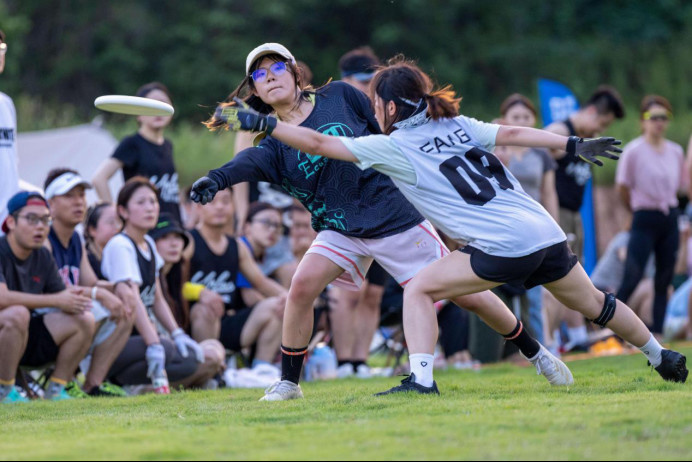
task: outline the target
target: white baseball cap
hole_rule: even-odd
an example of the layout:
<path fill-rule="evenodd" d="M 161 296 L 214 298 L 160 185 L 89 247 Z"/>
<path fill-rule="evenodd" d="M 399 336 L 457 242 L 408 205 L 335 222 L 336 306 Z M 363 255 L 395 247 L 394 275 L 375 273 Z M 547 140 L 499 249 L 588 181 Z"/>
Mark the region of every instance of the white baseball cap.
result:
<path fill-rule="evenodd" d="M 88 189 L 92 189 L 92 185 L 77 174 L 67 172 L 54 179 L 48 186 L 45 192 L 45 198 L 49 199 L 66 194 L 76 187 L 81 185 Z"/>
<path fill-rule="evenodd" d="M 248 55 L 246 61 L 246 75 L 249 75 L 252 64 L 258 59 L 266 55 L 273 54 L 277 54 L 288 60 L 293 64 L 296 65 L 296 60 L 287 48 L 278 43 L 265 43 L 252 50 Z"/>

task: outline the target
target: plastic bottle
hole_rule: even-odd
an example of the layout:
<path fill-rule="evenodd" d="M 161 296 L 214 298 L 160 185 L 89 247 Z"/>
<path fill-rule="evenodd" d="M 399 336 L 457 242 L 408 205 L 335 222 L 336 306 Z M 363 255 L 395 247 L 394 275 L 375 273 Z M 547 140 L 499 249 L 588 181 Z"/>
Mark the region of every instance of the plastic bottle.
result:
<path fill-rule="evenodd" d="M 170 390 L 168 378 L 165 370 L 161 370 L 159 373 L 155 374 L 152 378 L 152 382 L 154 393 L 167 395 L 170 394 Z"/>
<path fill-rule="evenodd" d="M 328 346 L 324 343 L 319 343 L 313 351 L 305 366 L 305 381 L 331 379 L 336 378 L 337 374 L 337 360 L 335 352 Z"/>

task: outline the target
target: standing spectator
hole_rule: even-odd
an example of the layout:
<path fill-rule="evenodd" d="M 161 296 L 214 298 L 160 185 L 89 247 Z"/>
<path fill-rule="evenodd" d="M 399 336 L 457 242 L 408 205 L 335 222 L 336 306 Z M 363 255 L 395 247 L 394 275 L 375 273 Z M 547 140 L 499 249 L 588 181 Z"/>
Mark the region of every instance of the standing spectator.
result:
<path fill-rule="evenodd" d="M 85 245 L 88 259 L 91 266 L 98 279 L 102 280 L 106 280 L 101 271 L 102 252 L 106 245 L 122 228 L 122 223 L 113 204 L 103 202 L 90 207 L 87 211 L 84 226 L 84 231 Z"/>
<path fill-rule="evenodd" d="M 580 210 L 582 204 L 586 184 L 591 177 L 591 166 L 574 156 L 567 155 L 566 151 L 550 151 L 558 164 L 555 179 L 559 205 L 559 224 L 567 236 L 569 246 L 581 262 L 583 258 L 584 234 Z M 565 120 L 551 123 L 545 130 L 565 136 L 577 136 L 583 138 L 593 138 L 604 132 L 614 120 L 624 118 L 624 106 L 617 90 L 607 85 L 602 85 L 593 93 L 584 106 Z M 566 320 L 571 343 L 580 344 L 588 341 L 588 334 L 583 316 L 575 311 L 569 310 L 548 294 L 548 310 L 557 321 Z M 550 326 L 551 333 L 555 326 Z"/>
<path fill-rule="evenodd" d="M 379 59 L 368 45 L 360 48 L 353 49 L 342 56 L 339 61 L 339 67 L 341 80 L 349 84 L 367 94 L 369 93 L 369 85 L 380 63 Z"/>
<path fill-rule="evenodd" d="M 525 192 L 542 205 L 556 221 L 559 220 L 558 209 L 558 200 L 555 185 L 555 172 L 557 165 L 546 150 L 521 147 L 505 147 L 501 146 L 496 148 L 495 153 L 520 183 Z M 503 122 L 508 125 L 514 126 L 535 127 L 537 112 L 532 102 L 523 95 L 516 93 L 506 98 L 501 105 L 500 110 Z M 529 327 L 533 334 L 541 344 L 544 339 L 544 326 L 542 308 L 542 288 L 538 286 L 526 291 L 526 295 L 529 301 Z"/>
<path fill-rule="evenodd" d="M 193 240 L 188 250 L 191 254 L 189 272 L 192 284 L 199 285 L 196 291 L 188 290 L 189 298 L 196 302 L 191 308 L 192 334 L 196 340 L 219 339 L 228 350 L 236 351 L 256 345 L 253 366 L 274 361 L 280 347 L 281 319 L 286 291 L 279 284 L 263 275 L 247 246 L 224 233 L 225 224 L 233 213 L 233 203 L 230 188 L 219 192 L 212 202 L 204 206 L 198 206 L 199 226 L 191 232 Z M 260 292 L 268 297 L 248 306 L 243 299 L 240 288 L 235 282 L 241 273 Z M 277 211 L 274 219 L 278 221 L 279 215 Z"/>
<path fill-rule="evenodd" d="M 12 100 L 9 96 L 0 91 L 0 223 L 3 223 L 7 215 L 6 205 L 8 200 L 19 190 L 19 179 L 17 161 L 17 147 L 16 143 L 17 135 L 17 129 L 16 110 Z M 3 73 L 5 66 L 5 58 L 8 48 L 4 32 L 0 29 L 0 74 Z"/>
<path fill-rule="evenodd" d="M 204 359 L 203 350 L 178 325 L 163 295 L 159 277 L 163 263 L 152 238 L 146 234 L 156 227 L 159 214 L 158 191 L 149 180 L 143 177 L 134 177 L 125 184 L 119 194 L 117 205 L 119 214 L 124 224 L 123 231 L 110 240 L 103 251 L 102 272 L 115 285 L 116 295 L 123 298 L 134 295 L 136 299 L 135 324 L 136 332 L 130 339 L 110 370 L 110 379 L 119 385 L 144 385 L 151 381 L 159 393 L 168 393 L 168 380 L 174 384 L 186 384 L 185 380 L 194 376 Z"/>
<path fill-rule="evenodd" d="M 84 392 L 93 396 L 123 396 L 124 392 L 104 382 L 110 367 L 124 347 L 131 333 L 133 325 L 134 300 L 122 300 L 113 294 L 111 284 L 100 284 L 89 263 L 83 243 L 75 228 L 83 221 L 86 210 L 86 188 L 91 188 L 90 184 L 81 178 L 76 171 L 62 168 L 50 171 L 44 183 L 45 194 L 54 220 L 45 246 L 51 251 L 65 286 L 79 286 L 89 288 L 93 302 L 91 311 L 97 323 L 97 333 L 92 343 L 91 359 L 88 369 L 84 370 L 86 377 L 83 387 Z M 74 397 L 84 396 L 75 384 L 71 384 L 67 391 Z"/>
<path fill-rule="evenodd" d="M 14 328 L 16 343 L 3 343 L 0 352 L 0 392 L 6 397 L 11 393 L 16 399 L 16 394 L 12 388 L 17 365 L 41 367 L 55 361 L 55 369 L 49 381 L 44 395 L 46 399 L 59 400 L 72 399 L 65 391 L 65 387 L 89 349 L 95 330 L 94 318 L 90 312 L 91 300 L 88 295 L 89 290 L 81 287 L 71 287 L 66 289 L 50 252 L 43 247 L 51 225 L 51 215 L 45 200 L 40 194 L 23 191 L 13 196 L 7 204 L 9 214 L 2 227 L 7 236 L 0 237 L 0 311 L 3 315 L 5 324 L 10 323 Z M 59 310 L 47 312 L 40 310 L 50 306 Z"/>
<path fill-rule="evenodd" d="M 337 302 L 330 305 L 330 315 L 333 337 L 333 342 L 338 361 L 337 377 L 343 378 L 355 375 L 360 378 L 369 378 L 371 374 L 367 361 L 372 340 L 380 320 L 380 307 L 387 282 L 391 277 L 375 260 L 366 274 L 365 281 L 358 291 L 337 287 L 330 288 L 331 298 Z M 369 95 L 369 84 L 381 62 L 370 47 L 365 46 L 348 51 L 339 59 L 339 68 L 342 81 Z"/>
<path fill-rule="evenodd" d="M 672 281 L 679 242 L 677 192 L 687 187 L 687 181 L 683 150 L 681 146 L 665 138 L 672 112 L 672 106 L 663 96 L 649 95 L 642 100 L 640 111 L 643 134 L 625 146 L 622 158 L 618 165 L 616 181 L 622 202 L 633 214 L 631 233 L 623 281 L 617 296 L 620 300 L 627 301 L 642 278 L 650 252 L 655 252 L 656 270 L 654 280 L 654 296 L 652 333 L 662 334 L 668 297 L 668 287 Z"/>
<path fill-rule="evenodd" d="M 126 138 L 121 141 L 111 158 L 103 162 L 94 176 L 92 182 L 101 200 L 113 203 L 108 185 L 108 181 L 118 170 L 122 169 L 125 182 L 136 176 L 143 176 L 149 179 L 160 192 L 159 198 L 161 211 L 171 213 L 178 221 L 182 223 L 180 206 L 178 174 L 174 163 L 172 143 L 164 137 L 165 130 L 172 120 L 172 116 L 137 116 L 139 128 L 136 134 Z M 167 87 L 158 82 L 153 82 L 144 85 L 137 90 L 136 96 L 148 98 L 171 104 L 171 97 Z"/>

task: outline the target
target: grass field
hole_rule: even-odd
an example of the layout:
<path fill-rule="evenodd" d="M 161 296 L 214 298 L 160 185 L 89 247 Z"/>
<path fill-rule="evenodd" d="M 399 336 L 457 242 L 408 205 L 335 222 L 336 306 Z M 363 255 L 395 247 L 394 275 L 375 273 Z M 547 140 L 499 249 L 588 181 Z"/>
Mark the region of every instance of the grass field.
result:
<path fill-rule="evenodd" d="M 553 389 L 532 368 L 507 365 L 485 368 L 478 372 L 467 371 L 441 372 L 436 375 L 443 396 L 403 396 L 376 398 L 370 395 L 395 384 L 395 379 L 347 380 L 304 384 L 305 400 L 276 403 L 258 403 L 262 390 L 225 390 L 117 399 L 97 399 L 57 403 L 41 402 L 1 407 L 0 459 L 226 459 L 384 460 L 389 459 L 531 459 L 550 460 L 583 459 L 690 460 L 692 453 L 692 385 L 667 384 L 645 366 L 644 356 L 636 355 L 569 362 L 577 383 L 568 389 Z M 692 347 L 682 349 L 690 357 Z"/>

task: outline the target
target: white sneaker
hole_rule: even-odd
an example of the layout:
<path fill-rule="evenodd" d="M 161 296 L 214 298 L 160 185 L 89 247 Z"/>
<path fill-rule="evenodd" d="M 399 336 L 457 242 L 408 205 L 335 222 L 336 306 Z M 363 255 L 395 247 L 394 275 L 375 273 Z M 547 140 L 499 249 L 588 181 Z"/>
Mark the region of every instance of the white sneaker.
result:
<path fill-rule="evenodd" d="M 568 367 L 559 359 L 550 353 L 546 348 L 541 345 L 540 350 L 536 356 L 532 358 L 527 358 L 532 364 L 536 366 L 537 374 L 545 376 L 551 385 L 556 386 L 566 386 L 571 385 L 574 383 L 572 374 Z"/>
<path fill-rule="evenodd" d="M 260 399 L 260 401 L 278 401 L 296 399 L 302 399 L 303 397 L 302 391 L 299 385 L 286 380 L 282 380 L 275 383 L 265 390 L 265 396 Z"/>
<path fill-rule="evenodd" d="M 336 375 L 337 378 L 340 379 L 348 378 L 353 376 L 355 372 L 352 363 L 345 363 L 337 368 Z"/>
<path fill-rule="evenodd" d="M 360 379 L 368 379 L 372 378 L 372 374 L 370 368 L 367 364 L 362 364 L 357 367 L 355 372 L 355 376 Z"/>

